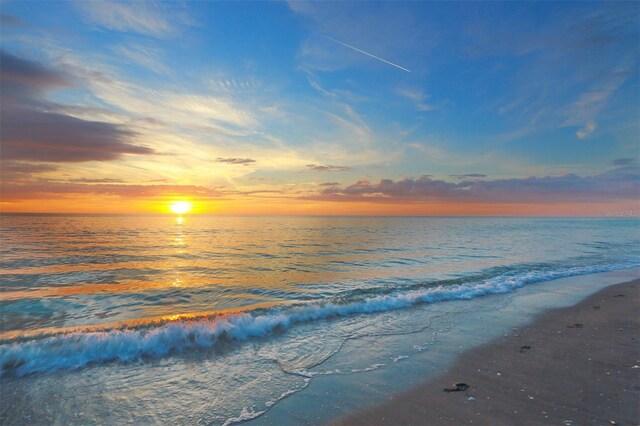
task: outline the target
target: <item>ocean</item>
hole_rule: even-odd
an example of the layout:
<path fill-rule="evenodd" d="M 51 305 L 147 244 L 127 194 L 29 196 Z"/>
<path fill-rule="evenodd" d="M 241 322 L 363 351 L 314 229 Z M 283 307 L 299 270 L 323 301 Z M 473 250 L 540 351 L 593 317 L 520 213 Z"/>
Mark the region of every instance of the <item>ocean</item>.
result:
<path fill-rule="evenodd" d="M 150 424 L 165 423 L 226 425 L 249 421 L 268 424 L 317 424 L 414 383 L 430 371 L 434 374 L 463 349 L 482 342 L 558 300 L 569 300 L 591 290 L 565 278 L 608 272 L 632 271 L 636 276 L 640 262 L 640 222 L 636 219 L 359 217 L 274 217 L 58 215 L 1 215 L 0 224 L 1 245 L 0 344 L 1 424 Z"/>

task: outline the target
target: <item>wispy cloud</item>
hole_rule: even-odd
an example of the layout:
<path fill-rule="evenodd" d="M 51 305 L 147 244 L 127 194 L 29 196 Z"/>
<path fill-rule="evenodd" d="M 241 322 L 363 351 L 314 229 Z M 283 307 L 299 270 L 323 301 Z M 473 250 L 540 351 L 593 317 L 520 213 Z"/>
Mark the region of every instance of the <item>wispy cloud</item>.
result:
<path fill-rule="evenodd" d="M 80 183 L 125 183 L 126 181 L 122 179 L 114 178 L 76 178 L 72 179 L 69 179 L 69 182 Z"/>
<path fill-rule="evenodd" d="M 484 178 L 488 176 L 484 174 L 474 173 L 470 173 L 468 174 L 460 174 L 448 175 L 451 177 L 460 179 L 471 178 Z"/>
<path fill-rule="evenodd" d="M 120 45 L 112 47 L 112 50 L 122 57 L 127 61 L 141 66 L 158 74 L 168 74 L 170 70 L 163 62 L 162 58 L 163 54 L 161 49 L 143 45 L 138 43 L 132 43 L 125 45 Z"/>
<path fill-rule="evenodd" d="M 580 139 L 584 139 L 590 135 L 596 130 L 597 126 L 595 122 L 591 121 L 587 122 L 584 127 L 580 129 L 576 132 L 576 136 Z"/>
<path fill-rule="evenodd" d="M 210 87 L 219 92 L 234 93 L 243 93 L 255 91 L 261 89 L 263 86 L 263 82 L 254 76 L 247 79 L 239 79 L 231 77 L 227 78 L 223 78 L 211 79 L 207 82 Z"/>
<path fill-rule="evenodd" d="M 204 93 L 197 94 L 181 90 L 157 89 L 127 82 L 113 76 L 109 81 L 95 81 L 90 88 L 96 96 L 109 104 L 127 112 L 134 117 L 144 115 L 166 123 L 192 129 L 200 128 L 233 133 L 240 129 L 253 128 L 258 123 L 252 112 L 239 106 L 231 99 Z"/>
<path fill-rule="evenodd" d="M 165 10 L 165 4 L 151 1 L 139 1 L 131 2 L 108 0 L 101 1 L 78 1 L 77 6 L 89 22 L 111 30 L 126 32 L 133 32 L 160 37 L 172 34 L 177 31 L 176 21 L 184 20 L 184 16 L 179 13 L 174 15 Z"/>
<path fill-rule="evenodd" d="M 629 3 L 592 3 L 590 8 L 559 8 L 548 14 L 541 14 L 539 8 L 517 7 L 522 16 L 518 19 L 493 20 L 481 15 L 469 27 L 469 41 L 474 58 L 486 59 L 498 57 L 505 58 L 500 67 L 492 70 L 492 79 L 504 81 L 494 93 L 499 94 L 494 101 L 487 96 L 487 106 L 492 103 L 502 122 L 515 128 L 500 133 L 515 140 L 565 127 L 575 127 L 576 137 L 585 138 L 596 129 L 589 122 L 595 125 L 614 120 L 629 120 L 629 115 L 611 111 L 621 93 L 620 89 L 637 71 L 637 50 L 632 47 L 638 36 L 637 6 Z M 535 19 L 522 19 L 535 14 L 543 19 L 543 24 L 534 24 Z M 495 8 L 479 8 L 481 13 L 490 14 Z"/>
<path fill-rule="evenodd" d="M 237 164 L 244 165 L 248 165 L 256 162 L 256 160 L 249 158 L 239 158 L 233 157 L 229 158 L 225 158 L 218 157 L 215 161 L 219 163 Z"/>
<path fill-rule="evenodd" d="M 562 112 L 566 118 L 562 126 L 574 126 L 579 125 L 584 127 L 577 135 L 581 140 L 596 129 L 595 120 L 598 115 L 606 106 L 612 96 L 633 73 L 634 61 L 628 58 L 611 71 L 606 73 L 603 79 L 588 90 L 584 92 L 573 102 L 565 107 Z"/>
<path fill-rule="evenodd" d="M 612 161 L 612 165 L 618 167 L 620 167 L 637 166 L 640 162 L 637 158 L 620 158 Z"/>
<path fill-rule="evenodd" d="M 404 88 L 400 88 L 396 90 L 397 94 L 412 101 L 415 107 L 418 111 L 425 112 L 431 111 L 437 108 L 435 107 L 437 106 L 427 103 L 428 96 L 421 90 L 412 90 Z"/>
<path fill-rule="evenodd" d="M 327 165 L 307 164 L 306 167 L 310 170 L 316 172 L 342 172 L 351 171 L 352 169 L 353 168 L 347 166 Z"/>

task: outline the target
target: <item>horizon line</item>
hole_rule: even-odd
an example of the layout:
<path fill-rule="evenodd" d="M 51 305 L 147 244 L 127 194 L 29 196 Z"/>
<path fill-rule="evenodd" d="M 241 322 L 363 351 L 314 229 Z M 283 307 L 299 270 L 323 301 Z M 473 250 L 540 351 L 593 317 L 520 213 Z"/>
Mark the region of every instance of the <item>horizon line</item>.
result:
<path fill-rule="evenodd" d="M 328 214 L 253 214 L 249 213 L 241 214 L 217 213 L 191 213 L 182 215 L 171 213 L 106 213 L 84 212 L 0 212 L 0 216 L 111 216 L 139 216 L 162 217 L 226 217 L 308 217 L 365 218 L 369 217 L 374 218 L 551 218 L 600 219 L 640 219 L 639 215 L 587 215 L 583 216 L 563 215 L 388 215 Z"/>

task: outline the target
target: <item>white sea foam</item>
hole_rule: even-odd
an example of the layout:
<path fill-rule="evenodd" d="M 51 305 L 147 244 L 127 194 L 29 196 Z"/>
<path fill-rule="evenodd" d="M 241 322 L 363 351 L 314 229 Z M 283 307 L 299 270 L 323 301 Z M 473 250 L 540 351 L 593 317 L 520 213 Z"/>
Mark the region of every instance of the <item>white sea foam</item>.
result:
<path fill-rule="evenodd" d="M 417 304 L 470 299 L 491 294 L 505 293 L 526 284 L 570 276 L 619 269 L 632 265 L 602 265 L 540 270 L 536 271 L 505 274 L 460 285 L 437 286 L 363 298 L 343 303 L 332 301 L 312 303 L 274 310 L 261 314 L 247 312 L 210 319 L 176 321 L 152 328 L 137 328 L 105 331 L 75 332 L 37 339 L 0 345 L 0 375 L 8 374 L 23 375 L 65 369 L 77 369 L 90 364 L 114 361 L 125 362 L 160 357 L 197 348 L 211 348 L 219 339 L 244 340 L 267 335 L 278 329 L 285 329 L 295 324 L 330 318 L 387 311 L 410 307 Z"/>
<path fill-rule="evenodd" d="M 258 411 L 253 407 L 248 408 L 244 407 L 241 413 L 236 417 L 228 418 L 223 424 L 223 426 L 228 426 L 240 423 L 242 423 L 260 416 L 266 412 L 267 410 Z"/>

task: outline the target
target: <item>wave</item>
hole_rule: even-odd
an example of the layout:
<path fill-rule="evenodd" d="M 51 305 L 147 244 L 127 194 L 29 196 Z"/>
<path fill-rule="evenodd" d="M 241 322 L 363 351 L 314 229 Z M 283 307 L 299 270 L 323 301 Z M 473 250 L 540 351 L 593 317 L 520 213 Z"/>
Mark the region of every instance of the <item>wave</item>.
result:
<path fill-rule="evenodd" d="M 73 370 L 92 364 L 111 362 L 128 362 L 161 357 L 190 350 L 211 348 L 218 342 L 226 340 L 244 340 L 265 336 L 301 323 L 360 314 L 368 314 L 407 308 L 420 304 L 456 300 L 466 300 L 493 294 L 505 293 L 527 284 L 571 276 L 622 269 L 638 266 L 638 262 L 566 267 L 540 264 L 500 268 L 478 276 L 468 277 L 456 284 L 451 281 L 426 283 L 406 289 L 393 289 L 387 294 L 368 294 L 362 291 L 332 299 L 217 316 L 212 318 L 182 319 L 173 322 L 101 331 L 72 331 L 46 337 L 32 337 L 28 339 L 0 345 L 0 376 L 14 375 L 18 376 L 60 370 Z"/>

